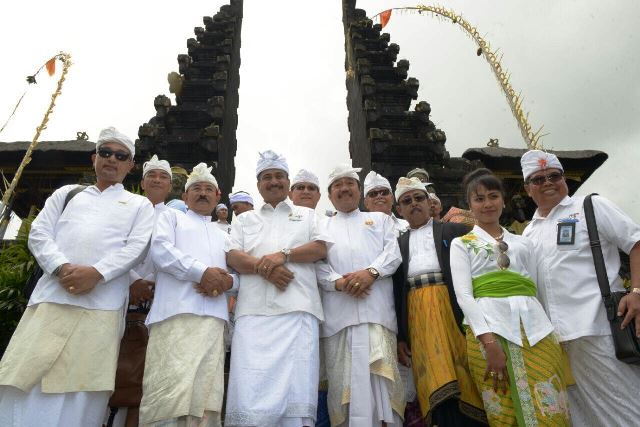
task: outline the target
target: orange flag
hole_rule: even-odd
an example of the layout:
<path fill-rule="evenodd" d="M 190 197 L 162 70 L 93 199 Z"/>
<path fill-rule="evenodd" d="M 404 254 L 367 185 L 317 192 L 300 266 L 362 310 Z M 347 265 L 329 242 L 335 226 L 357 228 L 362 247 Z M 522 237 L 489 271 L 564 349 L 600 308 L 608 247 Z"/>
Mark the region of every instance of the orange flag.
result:
<path fill-rule="evenodd" d="M 384 28 L 388 23 L 390 19 L 392 12 L 392 10 L 390 9 L 380 13 L 380 19 L 381 27 Z"/>
<path fill-rule="evenodd" d="M 56 57 L 52 57 L 51 59 L 46 62 L 46 68 L 49 75 L 49 76 L 53 76 L 55 73 L 55 65 Z"/>

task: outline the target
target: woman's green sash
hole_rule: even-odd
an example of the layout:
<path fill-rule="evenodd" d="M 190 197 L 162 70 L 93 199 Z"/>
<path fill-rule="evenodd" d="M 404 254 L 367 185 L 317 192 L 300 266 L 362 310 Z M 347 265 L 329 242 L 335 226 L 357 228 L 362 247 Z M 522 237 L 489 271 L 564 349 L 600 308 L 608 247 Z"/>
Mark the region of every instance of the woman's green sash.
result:
<path fill-rule="evenodd" d="M 508 270 L 502 271 L 492 271 L 472 279 L 474 298 L 485 297 L 490 297 L 499 298 L 513 296 L 536 296 L 536 285 L 531 279 L 515 272 Z"/>

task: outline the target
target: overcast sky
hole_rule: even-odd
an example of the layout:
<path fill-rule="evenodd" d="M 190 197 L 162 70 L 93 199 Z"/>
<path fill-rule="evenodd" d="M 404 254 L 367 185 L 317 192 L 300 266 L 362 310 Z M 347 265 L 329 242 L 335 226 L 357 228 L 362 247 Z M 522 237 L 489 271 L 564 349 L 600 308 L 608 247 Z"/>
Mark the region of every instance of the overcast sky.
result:
<path fill-rule="evenodd" d="M 595 149 L 607 152 L 610 158 L 579 191 L 602 193 L 621 205 L 636 221 L 640 221 L 639 169 L 640 151 L 640 71 L 638 23 L 640 3 L 636 1 L 504 1 L 468 0 L 437 2 L 464 15 L 495 48 L 500 47 L 516 91 L 522 91 L 533 128 L 543 125 L 549 135 L 542 140 L 546 148 L 561 150 Z M 166 73 L 177 70 L 177 54 L 186 53 L 186 42 L 205 15 L 213 15 L 224 2 L 193 0 L 181 3 L 164 1 L 56 2 L 37 0 L 7 4 L 0 16 L 0 39 L 4 41 L 0 74 L 0 126 L 27 85 L 24 78 L 60 49 L 72 54 L 74 62 L 49 125 L 40 140 L 74 140 L 77 131 L 86 131 L 94 142 L 102 127 L 114 125 L 135 139 L 139 126 L 154 116 L 153 99 L 158 94 L 169 95 Z M 256 194 L 254 168 L 258 151 L 271 148 L 288 156 L 292 175 L 302 166 L 319 174 L 323 188 L 329 171 L 335 164 L 349 161 L 343 38 L 340 1 L 275 1 L 245 0 L 243 27 L 236 189 L 244 189 Z M 497 82 L 484 59 L 476 56 L 476 45 L 456 26 L 430 16 L 394 13 L 386 30 L 400 47 L 399 59 L 410 60 L 409 75 L 420 80 L 419 99 L 431 103 L 433 122 L 447 134 L 447 148 L 452 156 L 460 156 L 466 148 L 485 146 L 489 138 L 498 138 L 502 147 L 524 147 L 524 142 Z M 53 79 L 41 73 L 37 86 L 32 86 L 15 118 L 0 136 L 0 141 L 30 140 L 45 111 L 61 67 Z M 371 15 L 390 7 L 413 6 L 413 1 L 361 0 L 357 4 Z"/>

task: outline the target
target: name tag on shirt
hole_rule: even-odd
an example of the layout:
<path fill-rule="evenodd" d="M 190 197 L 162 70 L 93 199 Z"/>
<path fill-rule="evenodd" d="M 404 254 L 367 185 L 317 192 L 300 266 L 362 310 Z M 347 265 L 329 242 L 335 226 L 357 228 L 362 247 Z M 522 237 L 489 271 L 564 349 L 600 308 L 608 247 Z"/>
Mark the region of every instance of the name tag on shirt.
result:
<path fill-rule="evenodd" d="M 575 242 L 575 231 L 577 219 L 576 221 L 575 219 L 571 221 L 566 221 L 558 222 L 557 227 L 557 245 L 573 245 Z"/>
<path fill-rule="evenodd" d="M 289 217 L 289 221 L 302 221 L 303 219 L 301 214 L 290 214 Z"/>

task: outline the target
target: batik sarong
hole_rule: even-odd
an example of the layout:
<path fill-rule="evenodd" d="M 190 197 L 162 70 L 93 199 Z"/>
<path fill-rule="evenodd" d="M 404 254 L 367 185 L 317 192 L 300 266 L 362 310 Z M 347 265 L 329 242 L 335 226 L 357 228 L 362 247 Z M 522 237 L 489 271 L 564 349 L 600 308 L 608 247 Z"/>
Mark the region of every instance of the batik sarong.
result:
<path fill-rule="evenodd" d="M 457 325 L 450 304 L 448 291 L 444 283 L 410 289 L 408 296 L 408 313 L 409 335 L 412 353 L 412 365 L 421 411 L 428 423 L 430 423 L 432 412 L 438 405 L 451 398 L 458 398 L 460 411 L 469 417 L 481 421 L 486 421 L 481 398 L 469 371 L 467 359 L 465 338 Z"/>
<path fill-rule="evenodd" d="M 522 333 L 523 346 L 521 347 L 496 335 L 506 355 L 509 380 L 507 393 L 493 391 L 493 378 L 484 379 L 487 365 L 480 343 L 469 328 L 467 334 L 467 350 L 470 370 L 482 397 L 490 425 L 527 427 L 538 426 L 558 427 L 571 425 L 569 415 L 565 372 L 563 368 L 561 348 L 553 334 L 549 335 L 531 347 L 524 333 Z"/>

